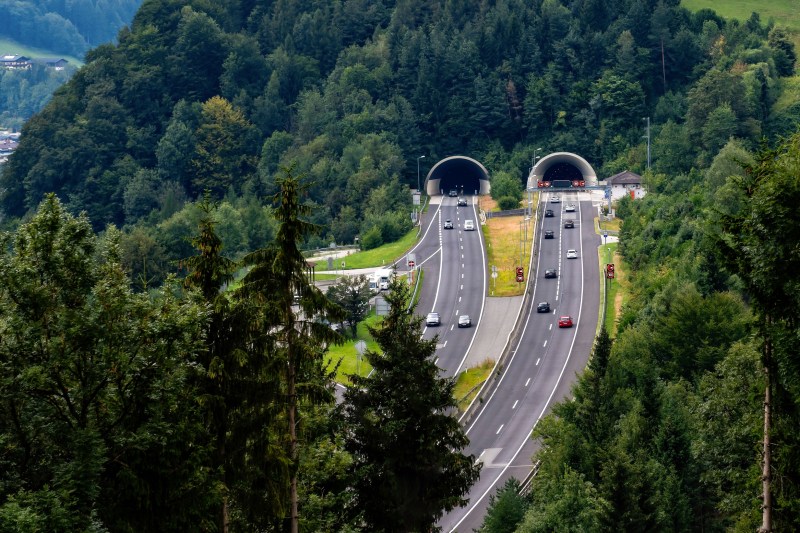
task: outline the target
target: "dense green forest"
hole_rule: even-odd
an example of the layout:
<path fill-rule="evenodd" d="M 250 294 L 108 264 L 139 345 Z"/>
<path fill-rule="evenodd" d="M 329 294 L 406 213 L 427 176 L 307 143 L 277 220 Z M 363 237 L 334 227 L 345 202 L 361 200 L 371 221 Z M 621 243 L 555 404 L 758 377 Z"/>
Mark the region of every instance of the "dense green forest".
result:
<path fill-rule="evenodd" d="M 70 79 L 78 67 L 69 65 L 63 70 L 57 70 L 40 65 L 33 65 L 30 69 L 22 70 L 6 70 L 0 69 L 0 126 L 16 130 L 20 130 L 25 121 L 43 108 L 57 89 Z"/>
<path fill-rule="evenodd" d="M 0 34 L 24 45 L 51 50 L 59 54 L 81 57 L 91 48 L 116 39 L 118 30 L 130 22 L 141 4 L 141 0 L 4 0 L 0 5 Z M 0 53 L 13 53 L 13 50 L 0 50 Z"/>
<path fill-rule="evenodd" d="M 613 4 L 503 1 L 489 5 L 475 2 L 235 2 L 210 7 L 206 2 L 146 1 L 116 45 L 104 45 L 88 53 L 87 64 L 26 127 L 21 145 L 0 176 L 3 211 L 11 220 L 31 211 L 47 192 L 56 192 L 71 212 L 86 211 L 96 231 L 112 223 L 124 229 L 125 263 L 133 273 L 148 265 L 149 277 L 160 281 L 187 252 L 184 239 L 196 220 L 190 203 L 207 188 L 224 201 L 226 253 L 235 258 L 272 237 L 266 205 L 280 167 L 295 162 L 312 183 L 313 220 L 327 228 L 305 246 L 350 243 L 360 234 L 368 247 L 396 239 L 410 228 L 408 186 L 416 183 L 416 157 L 426 153 L 426 161 L 463 153 L 484 162 L 497 179 L 522 180 L 535 147 L 579 152 L 604 174 L 644 168 L 643 117 L 652 116 L 654 161 L 658 171 L 672 173 L 706 165 L 732 134 L 753 148 L 761 137 L 789 133 L 800 110 L 791 106 L 778 117 L 768 114 L 784 76 L 793 72 L 794 51 L 784 31 L 762 25 L 755 14 L 746 23 L 728 22 L 706 10 L 692 14 L 672 2 L 632 1 Z"/>
<path fill-rule="evenodd" d="M 416 184 L 416 158 L 465 154 L 484 162 L 496 182 L 522 182 L 535 149 L 577 152 L 604 175 L 627 169 L 644 173 L 649 193 L 642 201 L 620 203 L 621 251 L 631 276 L 632 296 L 615 331 L 599 337 L 590 366 L 567 401 L 537 427 L 540 466 L 528 496 L 519 496 L 512 485 L 494 498 L 484 531 L 750 530 L 761 526 L 765 477 L 775 531 L 796 531 L 798 523 L 798 294 L 798 103 L 773 107 L 797 59 L 787 33 L 758 19 L 727 21 L 706 10 L 691 14 L 673 1 L 456 1 L 226 2 L 147 0 L 118 41 L 89 51 L 86 64 L 24 128 L 21 143 L 0 176 L 5 227 L 0 330 L 0 472 L 0 531 L 74 531 L 239 530 L 284 531 L 297 513 L 307 531 L 392 530 L 383 520 L 404 508 L 405 529 L 425 531 L 474 478 L 469 457 L 432 454 L 436 443 L 414 441 L 416 454 L 430 456 L 449 477 L 423 480 L 439 491 L 423 503 L 386 508 L 363 479 L 398 464 L 374 449 L 405 453 L 419 419 L 435 428 L 428 432 L 457 449 L 465 442 L 437 413 L 447 410 L 450 384 L 432 379 L 429 344 L 419 343 L 419 323 L 398 311 L 375 337 L 385 339 L 373 366 L 404 353 L 419 363 L 366 381 L 341 412 L 330 401 L 330 377 L 319 356 L 334 335 L 318 323 L 299 324 L 289 307 L 296 292 L 309 316 L 338 314 L 304 277 L 299 248 L 369 236 L 369 246 L 392 240 L 409 229 L 410 186 Z M 412 384 L 428 410 L 413 412 L 383 379 Z M 220 289 L 240 265 L 250 268 L 241 290 L 220 295 Z M 651 117 L 653 165 L 647 172 L 643 117 Z M 771 422 L 768 475 L 761 474 L 765 420 Z M 390 470 L 391 485 L 406 490 L 418 482 Z M 408 298 L 398 286 L 397 309 Z M 172 277 L 180 265 L 183 285 Z"/>

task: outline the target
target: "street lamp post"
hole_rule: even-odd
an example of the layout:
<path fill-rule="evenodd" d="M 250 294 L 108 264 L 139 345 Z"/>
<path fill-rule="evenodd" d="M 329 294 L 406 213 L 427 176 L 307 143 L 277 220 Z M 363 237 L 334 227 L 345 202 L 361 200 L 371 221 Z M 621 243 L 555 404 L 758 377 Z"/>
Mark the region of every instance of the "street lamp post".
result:
<path fill-rule="evenodd" d="M 418 189 L 417 187 L 418 192 L 421 192 L 420 185 L 420 161 L 421 159 L 427 157 L 424 155 L 417 157 L 418 183 Z"/>

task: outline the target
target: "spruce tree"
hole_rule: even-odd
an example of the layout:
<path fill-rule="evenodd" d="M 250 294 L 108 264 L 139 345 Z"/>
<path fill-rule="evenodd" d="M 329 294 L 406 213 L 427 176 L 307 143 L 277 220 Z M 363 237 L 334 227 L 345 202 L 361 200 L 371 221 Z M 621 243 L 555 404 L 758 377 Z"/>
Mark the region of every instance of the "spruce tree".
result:
<path fill-rule="evenodd" d="M 391 309 L 381 324 L 369 330 L 381 348 L 381 353 L 368 351 L 365 356 L 375 371 L 367 377 L 351 376 L 353 384 L 345 393 L 346 449 L 353 454 L 353 498 L 350 511 L 363 530 L 393 532 L 430 531 L 443 513 L 466 503 L 464 496 L 479 475 L 480 468 L 473 456 L 466 456 L 461 451 L 468 443 L 468 438 L 452 413 L 456 405 L 453 396 L 454 380 L 440 376 L 440 370 L 434 362 L 436 339 L 421 339 L 421 318 L 409 310 L 410 290 L 404 282 L 395 280 L 387 297 Z"/>

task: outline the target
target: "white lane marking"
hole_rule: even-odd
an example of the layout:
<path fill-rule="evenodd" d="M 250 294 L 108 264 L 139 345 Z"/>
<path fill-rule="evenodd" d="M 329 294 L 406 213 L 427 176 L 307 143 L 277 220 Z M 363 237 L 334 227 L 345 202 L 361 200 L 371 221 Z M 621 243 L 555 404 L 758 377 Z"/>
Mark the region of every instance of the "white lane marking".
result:
<path fill-rule="evenodd" d="M 447 341 L 445 341 L 442 346 L 442 348 L 446 347 Z"/>
<path fill-rule="evenodd" d="M 528 378 L 525 384 L 525 386 L 526 388 L 529 384 L 531 380 L 531 378 Z"/>
<path fill-rule="evenodd" d="M 465 275 L 464 274 L 463 272 L 461 276 L 462 278 L 463 279 Z"/>
<path fill-rule="evenodd" d="M 463 262 L 461 265 L 462 270 L 464 267 L 465 269 L 465 265 Z M 463 260 L 463 255 L 462 258 Z"/>
<path fill-rule="evenodd" d="M 452 324 L 450 330 L 451 328 L 451 332 L 454 328 L 454 324 Z"/>
<path fill-rule="evenodd" d="M 438 364 L 439 358 L 437 357 L 434 362 L 435 366 L 436 365 Z"/>
<path fill-rule="evenodd" d="M 549 330 L 552 330 L 552 322 L 549 326 Z"/>
<path fill-rule="evenodd" d="M 516 400 L 513 405 L 512 408 L 512 410 L 515 409 L 518 403 L 518 400 Z"/>
<path fill-rule="evenodd" d="M 460 290 L 463 290 L 463 284 L 460 285 Z"/>
<path fill-rule="evenodd" d="M 460 303 L 462 301 L 462 297 L 460 295 L 459 298 L 458 302 Z"/>
<path fill-rule="evenodd" d="M 496 489 L 497 482 L 505 473 L 515 460 L 530 439 L 536 426 L 544 415 L 550 404 L 554 396 L 569 363 L 577 336 L 577 331 L 580 326 L 581 322 L 585 277 L 581 268 L 580 303 L 578 313 L 578 323 L 563 365 L 555 384 L 549 396 L 546 401 L 542 410 L 532 428 L 522 440 L 520 445 L 509 461 L 490 485 L 478 498 L 470 502 L 471 506 L 467 509 L 465 513 L 452 529 L 450 533 L 455 531 L 490 492 Z M 493 399 L 494 391 L 482 408 L 486 410 L 486 405 Z M 520 342 L 524 338 L 526 327 L 525 327 L 520 338 Z M 505 371 L 498 384 L 502 382 L 507 372 Z M 477 420 L 469 427 L 467 432 L 474 427 Z M 580 239 L 581 255 L 583 238 Z"/>
<path fill-rule="evenodd" d="M 544 347 L 546 347 L 547 344 L 547 340 L 545 340 L 543 346 Z"/>
<path fill-rule="evenodd" d="M 502 424 L 497 431 L 496 434 L 499 434 L 502 429 L 503 429 L 504 425 L 505 424 Z"/>
<path fill-rule="evenodd" d="M 538 366 L 540 362 L 541 358 L 537 358 L 537 361 L 535 366 Z"/>

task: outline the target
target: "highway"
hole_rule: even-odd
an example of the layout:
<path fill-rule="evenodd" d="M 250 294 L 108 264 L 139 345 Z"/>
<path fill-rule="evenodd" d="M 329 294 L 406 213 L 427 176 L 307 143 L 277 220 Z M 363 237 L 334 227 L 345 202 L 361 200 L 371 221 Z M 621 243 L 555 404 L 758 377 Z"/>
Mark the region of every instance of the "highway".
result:
<path fill-rule="evenodd" d="M 439 312 L 442 324 L 437 327 L 424 327 L 423 336 L 428 339 L 438 335 L 437 348 L 437 363 L 443 370 L 443 375 L 453 375 L 460 370 L 480 325 L 486 291 L 485 259 L 482 233 L 472 196 L 462 196 L 467 200 L 468 206 L 457 206 L 457 198 L 444 196 L 436 209 L 429 209 L 419 243 L 413 250 L 418 265 L 425 269 L 417 313 L 423 316 L 432 311 Z M 472 328 L 458 328 L 458 317 L 465 314 L 471 316 Z M 476 229 L 472 231 L 464 231 L 465 220 L 472 220 Z M 447 230 L 443 229 L 444 221 L 450 219 L 455 228 Z"/>
<path fill-rule="evenodd" d="M 535 449 L 535 443 L 529 439 L 532 429 L 553 403 L 566 397 L 576 373 L 585 368 L 596 331 L 599 305 L 599 289 L 597 249 L 600 240 L 593 230 L 593 212 L 591 200 L 577 201 L 574 194 L 562 195 L 562 202 L 541 204 L 540 215 L 546 207 L 554 210 L 553 218 L 539 218 L 535 245 L 537 249 L 533 309 L 524 326 L 524 331 L 504 367 L 502 377 L 466 430 L 471 443 L 464 453 L 476 455 L 483 464 L 481 476 L 470 492 L 468 505 L 444 516 L 439 524 L 445 531 L 470 532 L 480 527 L 490 495 L 511 476 L 523 479 L 531 469 L 531 456 Z M 576 324 L 571 328 L 557 328 L 560 315 L 571 315 Z M 550 302 L 551 313 L 536 313 L 535 302 Z M 557 279 L 544 279 L 544 269 L 558 268 Z M 577 249 L 578 259 L 566 259 L 566 249 Z M 544 229 L 554 230 L 554 239 L 541 239 Z M 562 210 L 568 202 L 576 205 L 575 213 L 566 213 Z M 567 218 L 575 221 L 575 229 L 565 229 L 563 223 Z"/>

